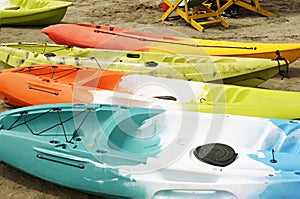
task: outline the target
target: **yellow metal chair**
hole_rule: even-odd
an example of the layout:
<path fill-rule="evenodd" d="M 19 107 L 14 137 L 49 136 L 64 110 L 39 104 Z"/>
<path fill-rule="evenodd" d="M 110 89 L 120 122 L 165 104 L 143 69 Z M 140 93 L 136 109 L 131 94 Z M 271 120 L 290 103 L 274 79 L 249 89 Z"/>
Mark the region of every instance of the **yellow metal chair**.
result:
<path fill-rule="evenodd" d="M 225 11 L 227 9 L 234 4 L 238 5 L 239 6 L 252 11 L 260 14 L 266 16 L 270 17 L 274 17 L 277 15 L 275 14 L 270 12 L 265 9 L 261 6 L 260 5 L 259 0 L 251 0 L 247 1 L 243 0 L 224 0 L 227 1 L 224 5 L 221 6 L 220 11 L 221 13 Z"/>
<path fill-rule="evenodd" d="M 164 3 L 170 7 L 168 9 L 161 18 L 163 21 L 167 19 L 170 15 L 174 11 L 188 23 L 192 25 L 193 27 L 202 32 L 204 29 L 203 25 L 207 25 L 216 23 L 220 23 L 221 25 L 225 27 L 229 27 L 229 23 L 223 18 L 221 16 L 221 10 L 220 1 L 216 0 L 216 3 L 217 7 L 216 11 L 212 10 L 207 4 L 205 4 L 206 0 L 177 0 L 173 3 L 169 0 L 164 0 Z M 179 6 L 182 2 L 184 2 L 184 6 L 183 7 Z"/>
<path fill-rule="evenodd" d="M 175 12 L 181 17 L 188 23 L 198 30 L 202 32 L 204 29 L 203 25 L 213 24 L 215 23 L 219 23 L 225 27 L 229 28 L 229 24 L 221 15 L 224 11 L 234 4 L 265 16 L 271 17 L 275 17 L 276 15 L 270 12 L 265 9 L 260 5 L 259 0 L 222 0 L 223 5 L 220 4 L 220 0 L 215 0 L 216 4 L 215 12 L 206 4 L 207 0 L 177 0 L 173 3 L 169 0 L 164 0 L 163 3 L 170 7 L 168 9 L 161 18 L 163 21 L 170 17 L 171 13 Z M 178 6 L 183 4 L 185 6 Z"/>

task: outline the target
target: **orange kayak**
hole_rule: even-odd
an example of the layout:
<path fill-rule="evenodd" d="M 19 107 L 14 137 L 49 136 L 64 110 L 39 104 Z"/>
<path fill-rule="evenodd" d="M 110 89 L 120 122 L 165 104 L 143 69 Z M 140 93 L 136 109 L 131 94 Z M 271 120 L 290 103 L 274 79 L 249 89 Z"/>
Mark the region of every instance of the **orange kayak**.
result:
<path fill-rule="evenodd" d="M 88 48 L 97 48 L 117 50 L 131 50 L 140 51 L 161 52 L 177 54 L 185 54 L 208 55 L 220 56 L 241 57 L 264 58 L 272 59 L 280 56 L 285 58 L 291 63 L 300 58 L 300 43 L 258 43 L 238 42 L 211 40 L 195 39 L 191 38 L 177 37 L 147 32 L 138 31 L 122 28 L 107 26 L 103 26 L 91 24 L 56 24 L 43 29 L 42 32 L 48 35 L 51 40 L 58 44 Z"/>
<path fill-rule="evenodd" d="M 230 85 L 207 83 L 156 77 L 134 74 L 128 74 L 120 72 L 116 72 L 95 68 L 80 67 L 69 65 L 36 65 L 9 69 L 0 71 L 0 98 L 7 103 L 16 106 L 24 106 L 42 104 L 65 103 L 91 103 L 114 104 L 155 109 L 174 110 L 195 111 L 208 113 L 229 114 L 290 119 L 300 118 L 300 92 L 295 92 L 254 88 Z"/>
<path fill-rule="evenodd" d="M 126 73 L 102 70 L 94 68 L 81 68 L 73 66 L 63 65 L 38 65 L 36 66 L 29 66 L 10 69 L 0 71 L 0 98 L 7 103 L 14 106 L 24 106 L 40 104 L 75 102 L 82 102 L 87 103 L 93 101 L 93 96 L 87 91 L 91 88 L 96 88 L 99 90 L 103 89 L 108 90 L 113 90 L 115 86 L 120 81 L 120 77 L 124 76 Z M 101 85 L 96 85 L 98 80 Z"/>

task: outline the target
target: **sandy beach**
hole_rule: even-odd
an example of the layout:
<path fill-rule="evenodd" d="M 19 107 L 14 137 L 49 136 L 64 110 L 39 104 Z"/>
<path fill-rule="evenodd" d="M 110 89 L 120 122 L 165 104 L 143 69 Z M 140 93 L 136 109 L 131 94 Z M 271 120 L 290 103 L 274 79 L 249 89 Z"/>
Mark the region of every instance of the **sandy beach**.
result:
<path fill-rule="evenodd" d="M 270 11 L 279 16 L 269 18 L 241 8 L 239 11 L 237 19 L 233 18 L 226 19 L 231 24 L 230 28 L 225 28 L 218 24 L 206 26 L 205 32 L 199 32 L 187 24 L 184 20 L 180 19 L 162 22 L 160 19 L 163 13 L 161 10 L 161 0 L 138 0 L 134 1 L 124 0 L 99 1 L 95 0 L 68 0 L 75 4 L 70 7 L 61 23 L 90 23 L 115 26 L 148 31 L 172 35 L 198 38 L 247 42 L 293 43 L 300 43 L 300 0 L 288 0 L 284 1 L 276 0 L 261 0 L 261 4 Z M 53 199 L 57 198 L 64 199 L 70 198 L 91 199 L 101 198 L 84 193 L 59 186 L 39 179 L 17 170 L 1 162 L 0 167 L 0 198 L 29 199 Z M 0 32 L 0 43 L 15 42 L 46 42 L 53 43 L 47 36 L 41 33 L 42 27 L 1 27 Z M 289 73 L 292 78 L 282 80 L 279 75 L 260 85 L 260 87 L 274 89 L 300 91 L 300 59 L 290 65 L 290 69 Z M 11 109 L 11 107 L 1 102 L 0 111 Z"/>

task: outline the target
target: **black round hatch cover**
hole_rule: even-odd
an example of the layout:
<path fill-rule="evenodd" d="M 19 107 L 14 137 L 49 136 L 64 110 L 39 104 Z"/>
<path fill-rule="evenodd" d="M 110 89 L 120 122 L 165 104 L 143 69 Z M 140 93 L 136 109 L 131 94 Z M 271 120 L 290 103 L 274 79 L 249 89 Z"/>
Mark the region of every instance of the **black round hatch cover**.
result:
<path fill-rule="evenodd" d="M 225 144 L 217 143 L 209 143 L 211 144 L 207 144 L 197 147 L 193 152 L 196 158 L 201 161 L 211 165 L 224 167 L 232 163 L 236 158 L 238 154 L 236 153 L 235 152 L 233 148 Z"/>

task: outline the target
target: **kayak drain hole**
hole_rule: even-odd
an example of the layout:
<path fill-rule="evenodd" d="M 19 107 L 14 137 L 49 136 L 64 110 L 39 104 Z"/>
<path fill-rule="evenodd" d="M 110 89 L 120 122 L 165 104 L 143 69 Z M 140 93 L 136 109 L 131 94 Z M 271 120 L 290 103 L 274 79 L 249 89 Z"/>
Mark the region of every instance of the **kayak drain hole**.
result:
<path fill-rule="evenodd" d="M 50 140 L 50 143 L 53 144 L 57 144 L 59 142 L 55 140 Z"/>
<path fill-rule="evenodd" d="M 44 157 L 40 154 L 36 154 L 38 155 L 36 157 L 40 159 Z"/>
<path fill-rule="evenodd" d="M 158 65 L 158 63 L 153 61 L 148 61 L 150 62 L 146 62 L 145 65 L 147 67 L 157 67 Z"/>
<path fill-rule="evenodd" d="M 49 52 L 51 53 L 45 53 L 44 56 L 47 57 L 55 57 L 56 55 L 56 54 Z"/>

